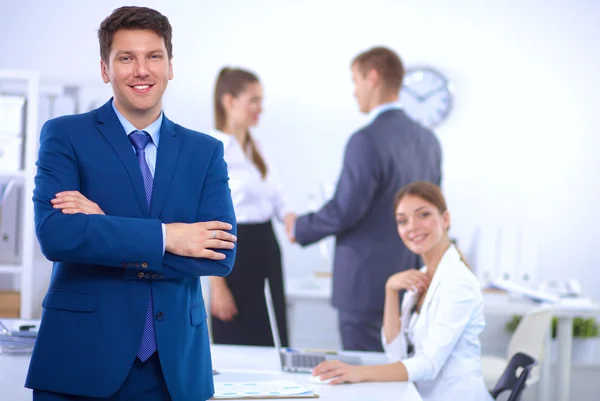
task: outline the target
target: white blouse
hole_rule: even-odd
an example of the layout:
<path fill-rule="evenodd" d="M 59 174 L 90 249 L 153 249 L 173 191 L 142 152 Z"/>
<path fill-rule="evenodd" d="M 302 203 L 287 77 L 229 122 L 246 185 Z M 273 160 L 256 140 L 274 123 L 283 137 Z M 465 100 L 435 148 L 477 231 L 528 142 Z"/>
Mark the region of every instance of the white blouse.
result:
<path fill-rule="evenodd" d="M 479 336 L 485 326 L 483 311 L 483 299 L 478 280 L 463 262 L 456 248 L 452 245 L 445 253 L 439 264 L 419 313 L 410 313 L 420 294 L 409 290 L 404 296 L 401 309 L 401 332 L 388 344 L 382 329 L 382 341 L 385 353 L 391 362 L 402 361 L 408 373 L 408 379 L 414 383 L 424 401 L 452 401 L 456 400 L 481 401 L 491 401 L 492 398 L 485 386 L 481 370 Z M 409 344 L 414 345 L 414 352 L 408 353 Z M 420 270 L 426 272 L 425 267 Z"/>
<path fill-rule="evenodd" d="M 269 222 L 274 216 L 280 220 L 288 213 L 292 211 L 274 167 L 268 163 L 258 141 L 253 137 L 254 142 L 260 152 L 267 167 L 267 175 L 264 180 L 259 170 L 252 161 L 250 152 L 245 152 L 235 137 L 215 129 L 208 134 L 224 142 L 224 158 L 228 166 L 229 184 L 237 222 L 241 224 L 251 224 Z"/>

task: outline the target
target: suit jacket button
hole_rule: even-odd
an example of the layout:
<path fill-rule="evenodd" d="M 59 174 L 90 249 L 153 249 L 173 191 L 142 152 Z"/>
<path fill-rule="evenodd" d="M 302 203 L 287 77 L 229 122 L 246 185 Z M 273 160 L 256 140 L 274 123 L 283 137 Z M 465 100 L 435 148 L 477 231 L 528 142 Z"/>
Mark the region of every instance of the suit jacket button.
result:
<path fill-rule="evenodd" d="M 149 273 L 145 273 L 145 278 L 149 279 L 151 276 L 151 274 Z"/>
<path fill-rule="evenodd" d="M 139 272 L 137 275 L 139 279 L 140 277 L 140 279 L 144 278 L 144 274 L 143 272 Z"/>
<path fill-rule="evenodd" d="M 156 319 L 160 321 L 163 320 L 164 316 L 164 313 L 159 311 L 159 312 L 156 313 Z"/>
<path fill-rule="evenodd" d="M 158 276 L 159 275 L 155 273 L 154 272 L 151 276 L 152 279 L 156 279 Z"/>
<path fill-rule="evenodd" d="M 141 264 L 142 268 L 147 268 L 148 267 L 148 263 L 146 262 L 144 262 Z"/>
<path fill-rule="evenodd" d="M 137 268 L 138 268 L 142 265 L 138 262 L 137 262 L 133 265 Z"/>
<path fill-rule="evenodd" d="M 128 267 L 134 267 L 134 263 L 133 262 L 129 262 L 128 265 Z"/>

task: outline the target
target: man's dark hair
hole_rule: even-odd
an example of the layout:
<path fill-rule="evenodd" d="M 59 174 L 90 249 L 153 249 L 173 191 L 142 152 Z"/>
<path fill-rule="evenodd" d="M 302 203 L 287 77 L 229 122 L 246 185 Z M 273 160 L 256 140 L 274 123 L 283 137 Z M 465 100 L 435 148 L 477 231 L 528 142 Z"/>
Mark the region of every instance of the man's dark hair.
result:
<path fill-rule="evenodd" d="M 103 20 L 98 31 L 98 35 L 100 47 L 100 54 L 103 61 L 108 64 L 113 38 L 116 32 L 121 29 L 140 30 L 149 30 L 153 31 L 164 40 L 167 51 L 168 58 L 172 59 L 172 28 L 168 19 L 157 11 L 146 7 L 124 6 L 114 10 L 113 13 Z"/>

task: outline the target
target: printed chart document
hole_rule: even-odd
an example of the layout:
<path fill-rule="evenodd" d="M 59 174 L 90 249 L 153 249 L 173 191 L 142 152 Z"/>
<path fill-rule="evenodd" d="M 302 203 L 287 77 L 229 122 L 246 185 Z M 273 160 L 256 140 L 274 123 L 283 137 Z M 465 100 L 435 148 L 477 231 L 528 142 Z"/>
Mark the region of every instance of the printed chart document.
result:
<path fill-rule="evenodd" d="M 287 380 L 274 380 L 272 381 L 232 382 L 222 382 L 214 381 L 215 393 L 212 399 L 217 400 L 254 399 L 258 399 L 271 398 L 275 399 L 298 398 L 319 398 L 312 390 L 308 389 L 293 381 Z"/>
<path fill-rule="evenodd" d="M 537 302 L 544 302 L 548 303 L 555 304 L 559 302 L 559 297 L 552 294 L 548 292 L 544 291 L 537 290 L 520 284 L 517 284 L 509 280 L 500 278 L 493 281 L 490 285 L 492 288 L 496 288 L 521 295 L 533 300 Z"/>

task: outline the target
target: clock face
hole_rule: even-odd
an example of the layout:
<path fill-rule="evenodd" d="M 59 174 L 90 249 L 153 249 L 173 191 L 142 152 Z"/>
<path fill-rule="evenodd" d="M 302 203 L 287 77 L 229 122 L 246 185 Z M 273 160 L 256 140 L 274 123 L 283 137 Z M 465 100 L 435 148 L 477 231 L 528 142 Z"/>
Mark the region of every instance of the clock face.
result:
<path fill-rule="evenodd" d="M 434 69 L 424 67 L 420 68 L 409 69 L 405 74 L 402 88 L 400 92 L 400 100 L 405 111 L 411 118 L 428 128 L 433 128 L 439 125 L 448 115 L 452 108 L 452 91 L 449 83 L 443 75 Z"/>

